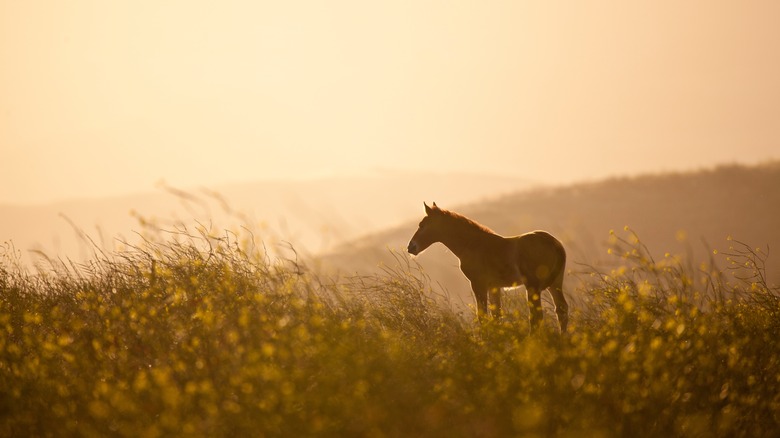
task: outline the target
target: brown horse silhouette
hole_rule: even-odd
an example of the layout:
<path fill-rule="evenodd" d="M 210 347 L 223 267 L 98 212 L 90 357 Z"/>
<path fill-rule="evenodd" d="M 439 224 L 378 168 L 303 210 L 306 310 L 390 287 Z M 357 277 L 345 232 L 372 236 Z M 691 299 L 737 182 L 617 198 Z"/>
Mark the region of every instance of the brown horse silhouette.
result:
<path fill-rule="evenodd" d="M 417 255 L 434 243 L 441 242 L 460 259 L 460 268 L 469 280 L 477 302 L 478 315 L 488 314 L 488 294 L 497 316 L 501 315 L 500 293 L 502 288 L 522 285 L 526 287 L 530 313 L 531 329 L 538 328 L 543 318 L 540 292 L 548 288 L 553 298 L 561 331 L 566 332 L 568 321 L 568 307 L 562 288 L 566 259 L 565 251 L 560 241 L 545 231 L 535 231 L 513 237 L 504 237 L 477 223 L 459 214 L 441 209 L 434 202 L 432 208 L 425 204 L 426 215 L 408 244 L 408 253 Z"/>

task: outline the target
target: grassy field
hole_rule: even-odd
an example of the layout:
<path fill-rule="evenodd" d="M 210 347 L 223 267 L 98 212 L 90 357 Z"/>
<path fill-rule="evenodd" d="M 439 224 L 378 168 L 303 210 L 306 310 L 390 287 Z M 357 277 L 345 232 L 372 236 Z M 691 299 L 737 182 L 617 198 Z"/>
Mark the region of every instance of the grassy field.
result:
<path fill-rule="evenodd" d="M 468 315 L 455 313 L 413 264 L 400 263 L 378 276 L 326 281 L 294 260 L 273 260 L 254 244 L 252 234 L 211 236 L 208 230 L 179 230 L 164 238 L 152 238 L 112 255 L 97 254 L 87 265 L 71 266 L 54 261 L 48 275 L 33 275 L 15 266 L 16 253 L 7 246 L 0 269 L 0 436 L 487 436 L 777 436 L 780 418 L 780 292 L 767 285 L 763 265 L 767 252 L 734 241 L 730 254 L 712 254 L 712 262 L 697 266 L 672 254 L 656 261 L 630 230 L 613 234 L 611 252 L 623 261 L 621 268 L 603 274 L 592 267 L 577 273 L 583 285 L 569 292 L 575 307 L 569 334 L 556 333 L 554 315 L 548 313 L 546 328 L 529 337 L 526 311 L 516 297 L 505 319 L 476 322 Z"/>

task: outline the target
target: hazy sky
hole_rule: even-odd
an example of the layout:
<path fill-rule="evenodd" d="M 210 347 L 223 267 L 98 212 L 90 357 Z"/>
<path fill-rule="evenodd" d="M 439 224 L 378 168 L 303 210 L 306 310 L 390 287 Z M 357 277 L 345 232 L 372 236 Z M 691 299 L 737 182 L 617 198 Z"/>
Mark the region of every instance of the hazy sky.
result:
<path fill-rule="evenodd" d="M 644 171 L 683 169 L 737 160 L 751 163 L 780 156 L 780 3 L 776 1 L 478 1 L 219 1 L 84 1 L 0 0 L 0 202 L 37 202 L 81 196 L 96 196 L 152 189 L 160 179 L 179 186 L 262 179 L 364 173 L 376 168 L 484 172 L 554 182 Z"/>

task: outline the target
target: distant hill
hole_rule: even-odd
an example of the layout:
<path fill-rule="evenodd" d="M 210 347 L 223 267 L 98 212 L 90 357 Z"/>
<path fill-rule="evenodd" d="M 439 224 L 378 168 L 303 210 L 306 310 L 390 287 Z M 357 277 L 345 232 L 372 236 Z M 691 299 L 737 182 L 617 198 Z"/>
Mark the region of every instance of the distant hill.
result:
<path fill-rule="evenodd" d="M 314 254 L 333 249 L 337 245 L 366 233 L 381 230 L 414 218 L 423 199 L 435 197 L 454 205 L 510 193 L 529 186 L 530 182 L 515 178 L 507 178 L 473 174 L 448 174 L 382 171 L 369 176 L 318 179 L 307 181 L 270 181 L 219 186 L 208 189 L 162 189 L 157 192 L 103 199 L 81 200 L 42 205 L 0 205 L 0 244 L 11 242 L 26 264 L 37 259 L 29 250 L 40 250 L 50 256 L 81 261 L 91 256 L 93 249 L 79 234 L 84 233 L 100 247 L 111 250 L 115 247 L 117 237 L 134 242 L 137 238 L 134 233 L 143 231 L 139 218 L 153 220 L 161 227 L 170 229 L 174 221 L 192 224 L 196 221 L 224 228 L 246 225 L 269 246 L 288 240 L 302 253 Z"/>
<path fill-rule="evenodd" d="M 780 253 L 772 254 L 780 249 L 780 161 L 749 167 L 733 165 L 688 173 L 671 173 L 611 179 L 562 187 L 538 188 L 521 191 L 488 201 L 461 205 L 442 202 L 434 198 L 423 198 L 428 201 L 437 201 L 440 207 L 455 210 L 487 226 L 502 235 L 514 235 L 536 229 L 545 229 L 559 237 L 567 248 L 569 256 L 568 270 L 578 270 L 577 262 L 606 267 L 616 259 L 606 253 L 610 229 L 622 235 L 624 226 L 630 226 L 657 257 L 663 257 L 664 253 L 687 254 L 694 260 L 702 260 L 711 249 L 728 250 L 727 236 L 731 236 L 754 247 L 770 248 L 768 267 L 770 280 L 780 285 Z M 320 260 L 322 268 L 346 273 L 374 271 L 380 263 L 395 265 L 390 249 L 402 252 L 424 214 L 421 196 L 414 195 L 412 202 L 418 209 L 415 220 L 382 232 L 363 237 L 339 248 Z M 468 283 L 458 270 L 457 259 L 438 243 L 416 258 L 431 278 L 466 301 L 470 300 Z"/>

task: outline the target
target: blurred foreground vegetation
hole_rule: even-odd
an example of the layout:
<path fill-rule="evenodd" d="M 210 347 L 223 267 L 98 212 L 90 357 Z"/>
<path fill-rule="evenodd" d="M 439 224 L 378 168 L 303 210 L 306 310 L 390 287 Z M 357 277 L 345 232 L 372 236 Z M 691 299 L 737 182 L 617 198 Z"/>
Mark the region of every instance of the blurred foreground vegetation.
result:
<path fill-rule="evenodd" d="M 766 252 L 735 242 L 730 253 L 714 255 L 711 262 L 695 267 L 672 254 L 656 262 L 633 233 L 613 237 L 613 252 L 623 259 L 623 267 L 605 274 L 589 267 L 579 274 L 583 285 L 568 292 L 575 306 L 570 333 L 563 336 L 555 332 L 555 317 L 548 312 L 546 329 L 529 337 L 527 315 L 518 297 L 506 318 L 477 323 L 468 315 L 456 313 L 414 266 L 401 263 L 379 276 L 325 281 L 294 260 L 272 260 L 246 236 L 212 236 L 208 230 L 181 230 L 164 239 L 151 239 L 113 255 L 97 253 L 90 264 L 74 266 L 52 261 L 49 272 L 32 274 L 16 266 L 14 252 L 8 248 L 0 268 L 0 436 L 550 436 L 773 436 L 780 428 L 780 292 L 766 284 L 763 266 Z"/>

